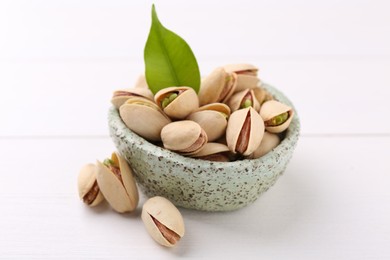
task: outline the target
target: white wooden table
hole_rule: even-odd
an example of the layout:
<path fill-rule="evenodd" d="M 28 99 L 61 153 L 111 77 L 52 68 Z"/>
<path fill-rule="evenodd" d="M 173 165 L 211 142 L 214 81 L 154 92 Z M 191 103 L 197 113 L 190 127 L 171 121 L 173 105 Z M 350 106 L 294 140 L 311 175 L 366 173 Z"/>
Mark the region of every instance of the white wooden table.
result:
<path fill-rule="evenodd" d="M 247 62 L 260 66 L 260 78 L 282 90 L 294 103 L 302 122 L 302 134 L 295 153 L 285 173 L 272 188 L 251 205 L 238 211 L 223 213 L 211 213 L 182 209 L 187 233 L 176 248 L 166 249 L 156 244 L 145 231 L 140 216 L 143 196 L 135 213 L 119 215 L 105 204 L 95 209 L 87 208 L 79 201 L 76 184 L 79 169 L 83 164 L 107 157 L 115 148 L 108 135 L 106 118 L 112 91 L 118 88 L 130 87 L 143 70 L 143 47 L 149 30 L 151 1 L 7 1 L 0 1 L 0 233 L 0 259 L 141 259 L 205 258 L 221 259 L 390 259 L 390 102 L 390 21 L 388 1 L 286 1 L 154 1 L 161 21 L 188 41 L 197 56 L 202 74 L 207 74 L 215 67 L 226 63 Z"/>

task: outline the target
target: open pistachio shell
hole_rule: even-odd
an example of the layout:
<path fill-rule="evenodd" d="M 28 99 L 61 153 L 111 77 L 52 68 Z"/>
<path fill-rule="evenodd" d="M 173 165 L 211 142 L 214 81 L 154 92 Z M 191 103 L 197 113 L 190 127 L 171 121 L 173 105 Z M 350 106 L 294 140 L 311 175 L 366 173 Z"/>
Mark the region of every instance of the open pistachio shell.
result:
<path fill-rule="evenodd" d="M 212 103 L 201 106 L 194 112 L 200 111 L 211 110 L 216 111 L 221 113 L 227 117 L 227 119 L 230 115 L 231 111 L 229 107 L 226 104 L 222 103 Z"/>
<path fill-rule="evenodd" d="M 227 119 L 230 114 L 230 109 L 227 105 L 220 103 L 213 103 L 201 107 L 195 112 L 189 115 L 187 119 L 198 123 L 201 127 L 206 133 L 209 141 L 213 141 L 221 137 L 225 133 L 227 124 Z"/>
<path fill-rule="evenodd" d="M 248 75 L 257 76 L 258 68 L 255 66 L 250 64 L 246 64 L 242 63 L 243 64 L 228 64 L 224 66 L 224 70 L 225 68 L 226 72 L 231 73 L 233 72 L 237 74 L 243 74 Z"/>
<path fill-rule="evenodd" d="M 221 67 L 216 69 L 209 75 L 203 79 L 201 85 L 199 93 L 199 101 L 201 106 L 211 103 L 220 102 L 224 102 L 230 98 L 234 91 L 236 87 L 237 75 L 233 73 L 228 73 Z"/>
<path fill-rule="evenodd" d="M 257 100 L 259 101 L 260 105 L 260 106 L 267 101 L 273 100 L 273 96 L 270 93 L 260 86 L 258 87 L 253 89 L 254 94 Z"/>
<path fill-rule="evenodd" d="M 239 109 L 245 108 L 250 106 L 254 108 L 257 112 L 260 110 L 260 104 L 255 95 L 253 89 L 247 89 L 233 95 L 227 102 L 228 105 L 233 112 Z"/>
<path fill-rule="evenodd" d="M 207 160 L 213 161 L 228 162 L 230 158 L 225 154 L 230 151 L 228 147 L 224 144 L 218 143 L 209 142 L 199 151 L 195 154 L 192 155 L 192 157 Z"/>
<path fill-rule="evenodd" d="M 260 83 L 260 81 L 258 77 L 253 75 L 241 74 L 237 74 L 237 82 L 235 92 L 239 92 L 246 89 L 253 89 L 258 87 Z"/>
<path fill-rule="evenodd" d="M 266 130 L 272 133 L 280 133 L 282 132 L 288 128 L 292 120 L 294 113 L 294 112 L 291 107 L 288 106 L 275 100 L 271 100 L 266 102 L 262 105 L 260 110 L 260 114 L 264 121 Z M 272 123 L 272 122 L 274 118 L 283 116 L 284 114 L 285 116 L 282 120 L 282 122 L 277 124 Z"/>
<path fill-rule="evenodd" d="M 114 91 L 113 96 L 111 100 L 112 103 L 117 109 L 131 97 L 138 97 L 147 98 L 145 99 L 153 100 L 153 95 L 151 91 L 149 89 L 145 88 L 130 88 L 126 89 L 122 89 Z"/>
<path fill-rule="evenodd" d="M 162 129 L 161 133 L 161 137 L 164 147 L 167 149 L 181 153 L 184 155 L 189 155 L 197 152 L 207 143 L 208 139 L 207 135 L 198 123 L 188 120 L 181 120 L 183 121 L 178 121 L 168 124 Z"/>
<path fill-rule="evenodd" d="M 152 101 L 142 98 L 132 97 L 127 100 L 120 108 L 119 110 L 121 118 L 128 128 L 144 138 L 153 141 L 157 141 L 161 140 L 160 134 L 163 127 L 171 121 L 157 105 Z"/>
<path fill-rule="evenodd" d="M 198 97 L 196 93 L 193 88 L 187 87 L 168 87 L 170 88 L 165 88 L 157 92 L 155 96 L 155 101 L 158 106 L 171 118 L 176 119 L 183 119 L 199 107 L 199 102 Z"/>
<path fill-rule="evenodd" d="M 133 210 L 137 207 L 139 199 L 138 191 L 133 175 L 132 171 L 129 166 L 125 159 L 121 157 L 118 153 L 112 153 L 111 159 L 108 164 L 97 161 L 97 165 L 98 169 L 97 174 L 97 181 L 102 192 L 104 196 L 113 209 L 121 213 L 134 211 Z"/>
<path fill-rule="evenodd" d="M 183 237 L 185 232 L 185 228 L 183 218 L 181 214 L 177 208 L 168 200 L 162 197 L 157 196 L 147 200 L 143 206 L 142 211 L 141 217 L 147 231 L 154 240 L 161 245 L 169 247 L 175 246 L 179 240 Z"/>
<path fill-rule="evenodd" d="M 276 134 L 270 133 L 266 131 L 265 132 L 259 147 L 249 156 L 249 158 L 254 159 L 259 158 L 271 151 L 274 148 L 279 145 L 280 141 L 280 139 L 278 135 Z"/>
<path fill-rule="evenodd" d="M 242 109 L 236 111 L 232 113 L 228 122 L 226 133 L 226 138 L 227 144 L 229 148 L 233 153 L 237 153 L 241 154 L 245 156 L 249 155 L 257 149 L 261 142 L 264 132 L 264 123 L 262 119 L 258 113 L 251 107 Z"/>
<path fill-rule="evenodd" d="M 80 199 L 82 199 L 84 203 L 91 207 L 98 205 L 98 204 L 104 200 L 104 198 L 96 181 L 97 169 L 96 165 L 92 164 L 88 164 L 84 166 L 81 168 L 78 178 L 78 190 Z"/>

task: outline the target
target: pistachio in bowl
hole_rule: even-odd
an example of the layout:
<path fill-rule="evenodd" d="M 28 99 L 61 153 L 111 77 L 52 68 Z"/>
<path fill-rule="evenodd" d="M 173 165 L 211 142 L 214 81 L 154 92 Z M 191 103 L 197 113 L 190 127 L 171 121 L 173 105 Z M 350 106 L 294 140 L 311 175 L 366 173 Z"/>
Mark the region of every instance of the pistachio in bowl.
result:
<path fill-rule="evenodd" d="M 222 87 L 211 92 L 215 96 L 204 95 L 204 80 L 198 95 L 200 109 L 196 107 L 185 116 L 171 117 L 165 114 L 161 104 L 167 108 L 171 105 L 189 103 L 178 99 L 183 92 L 169 93 L 162 98 L 156 94 L 153 98 L 159 100 L 157 104 L 150 99 L 138 96 L 127 99 L 119 108 L 113 106 L 109 111 L 108 119 L 110 135 L 120 154 L 127 160 L 133 171 L 140 188 L 148 197 L 157 196 L 165 197 L 178 206 L 207 211 L 225 211 L 238 209 L 255 201 L 261 194 L 269 189 L 284 171 L 292 155 L 298 140 L 300 127 L 298 117 L 291 102 L 278 90 L 266 84 L 260 86 L 253 71 L 248 69 L 243 72 L 231 71 L 226 66 L 224 70 L 229 74 L 211 84 L 215 89 L 218 81 Z M 201 108 L 219 102 L 226 102 L 226 104 L 217 106 L 214 110 Z M 203 117 L 193 116 L 202 111 L 211 112 Z M 247 91 L 241 99 L 234 96 L 243 91 Z M 240 105 L 233 104 L 232 98 L 240 100 Z M 219 119 L 225 117 L 226 125 Z M 245 126 L 250 117 L 250 127 Z M 225 84 L 231 79 L 231 83 Z M 141 113 L 140 108 L 145 109 Z M 199 118 L 198 122 L 193 118 Z"/>

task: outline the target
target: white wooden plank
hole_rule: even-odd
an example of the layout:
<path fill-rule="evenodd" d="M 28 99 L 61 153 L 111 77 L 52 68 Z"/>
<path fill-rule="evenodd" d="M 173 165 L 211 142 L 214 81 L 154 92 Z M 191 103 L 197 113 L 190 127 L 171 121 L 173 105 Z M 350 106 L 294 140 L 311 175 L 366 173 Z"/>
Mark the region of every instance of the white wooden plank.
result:
<path fill-rule="evenodd" d="M 108 138 L 86 139 L 0 139 L 0 156 L 2 163 L 0 190 L 0 203 L 2 207 L 0 218 L 0 228 L 2 232 L 0 239 L 0 259 L 79 259 L 83 258 L 102 259 L 142 258 L 159 259 L 187 258 L 191 259 L 208 258 L 235 258 L 256 259 L 260 256 L 265 259 L 388 259 L 390 255 L 390 238 L 389 177 L 390 167 L 387 162 L 390 144 L 390 137 L 341 138 L 302 137 L 292 160 L 285 173 L 272 188 L 253 204 L 238 211 L 226 213 L 208 213 L 181 209 L 186 223 L 187 233 L 176 249 L 168 250 L 155 244 L 145 232 L 139 217 L 141 205 L 134 214 L 118 215 L 105 205 L 93 210 L 84 207 L 76 195 L 76 177 L 82 164 L 102 158 L 111 152 L 113 146 Z"/>
<path fill-rule="evenodd" d="M 106 116 L 112 93 L 116 89 L 132 86 L 138 76 L 143 70 L 143 61 L 103 59 L 88 61 L 48 61 L 0 62 L 0 70 L 4 73 L 0 79 L 0 87 L 2 91 L 0 98 L 0 115 L 1 121 L 0 136 L 63 135 L 108 135 Z M 295 104 L 302 123 L 302 133 L 390 133 L 390 121 L 384 119 L 384 114 L 390 110 L 390 103 L 386 101 L 390 93 L 390 79 L 387 74 L 390 69 L 390 61 L 374 60 L 301 60 L 258 60 L 254 59 L 244 60 L 223 58 L 216 60 L 200 60 L 201 71 L 205 75 L 216 67 L 226 63 L 245 61 L 260 66 L 260 76 L 264 81 L 274 85 L 285 93 Z"/>
<path fill-rule="evenodd" d="M 63 58 L 78 57 L 127 57 L 137 58 L 141 57 L 150 25 L 150 11 L 152 2 L 155 2 L 161 19 L 166 26 L 184 37 L 191 45 L 196 55 L 202 59 L 210 57 L 222 57 L 228 55 L 237 55 L 241 57 L 301 55 L 307 56 L 330 55 L 346 56 L 357 55 L 382 57 L 390 55 L 390 18 L 388 14 L 390 3 L 384 0 L 369 1 L 365 0 L 355 1 L 319 1 L 287 1 L 252 1 L 246 0 L 238 2 L 233 0 L 203 1 L 83 1 L 0 1 L 0 58 L 24 58 L 59 57 Z"/>

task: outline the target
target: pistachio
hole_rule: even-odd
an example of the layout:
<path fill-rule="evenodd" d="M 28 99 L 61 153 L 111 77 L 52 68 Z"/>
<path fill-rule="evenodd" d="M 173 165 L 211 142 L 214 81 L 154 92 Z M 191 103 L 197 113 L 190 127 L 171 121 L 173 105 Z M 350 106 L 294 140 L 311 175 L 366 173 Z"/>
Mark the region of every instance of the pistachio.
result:
<path fill-rule="evenodd" d="M 81 168 L 78 178 L 78 190 L 80 199 L 82 199 L 85 204 L 92 207 L 97 205 L 104 200 L 104 198 L 100 190 L 96 180 L 97 169 L 96 165 L 92 164 L 88 164 L 86 165 Z"/>
<path fill-rule="evenodd" d="M 226 145 L 219 143 L 217 143 L 209 142 L 199 151 L 195 154 L 192 155 L 192 157 L 205 160 L 223 162 L 229 162 L 230 160 L 228 155 L 229 149 Z"/>
<path fill-rule="evenodd" d="M 179 240 L 184 236 L 185 230 L 184 222 L 181 214 L 177 208 L 167 199 L 162 197 L 157 196 L 147 200 L 143 206 L 142 211 L 141 217 L 147 231 L 154 240 L 161 245 L 168 247 L 172 247 L 176 245 Z"/>
<path fill-rule="evenodd" d="M 257 149 L 260 144 L 263 137 L 264 131 L 264 123 L 262 119 L 258 113 L 251 107 L 242 109 L 236 111 L 232 113 L 228 122 L 226 133 L 226 138 L 227 144 L 230 150 L 234 153 L 238 153 L 247 156 L 252 153 Z"/>
<path fill-rule="evenodd" d="M 253 89 L 254 94 L 260 105 L 260 106 L 267 101 L 273 100 L 273 98 L 271 94 L 263 88 L 262 87 L 258 87 Z"/>
<path fill-rule="evenodd" d="M 113 96 L 111 100 L 112 104 L 118 109 L 123 104 L 131 97 L 139 97 L 144 98 L 149 100 L 153 100 L 153 95 L 151 91 L 149 89 L 145 88 L 131 88 L 127 89 L 123 89 L 117 90 L 113 93 Z"/>
<path fill-rule="evenodd" d="M 99 160 L 97 163 L 98 170 L 97 173 L 97 182 L 104 196 L 113 209 L 120 213 L 133 211 L 137 207 L 139 198 L 137 186 L 136 186 L 132 171 L 125 159 L 121 157 L 118 153 L 112 153 L 111 158 L 105 160 L 102 164 Z"/>
<path fill-rule="evenodd" d="M 228 64 L 224 66 L 224 70 L 225 68 L 226 72 L 231 73 L 233 72 L 237 74 L 248 75 L 257 76 L 258 69 L 256 66 L 249 64 Z"/>
<path fill-rule="evenodd" d="M 287 129 L 291 122 L 294 114 L 292 108 L 275 100 L 271 100 L 266 102 L 262 105 L 260 110 L 260 114 L 263 119 L 265 123 L 265 129 L 272 133 L 278 133 L 282 132 Z"/>
<path fill-rule="evenodd" d="M 161 90 L 157 92 L 154 99 L 156 103 L 164 112 L 168 116 L 173 119 L 183 119 L 199 107 L 199 102 L 198 97 L 196 93 L 193 88 L 187 87 L 170 87 Z"/>
<path fill-rule="evenodd" d="M 245 90 L 244 90 L 234 94 L 227 102 L 228 106 L 230 107 L 231 111 L 236 111 L 236 110 L 245 108 L 252 107 L 258 112 L 260 108 L 260 104 L 257 99 L 254 93 L 254 89 L 247 89 Z"/>
<path fill-rule="evenodd" d="M 207 143 L 208 139 L 207 135 L 198 123 L 188 120 L 184 120 L 180 121 L 176 121 L 166 125 L 161 131 L 161 137 L 164 147 L 164 148 L 180 153 L 184 155 L 190 155 L 198 151 Z"/>
<path fill-rule="evenodd" d="M 279 145 L 280 141 L 280 139 L 278 135 L 277 134 L 273 134 L 266 131 L 265 132 L 259 147 L 248 157 L 252 159 L 259 158 L 271 151 L 274 148 Z"/>
<path fill-rule="evenodd" d="M 148 140 L 155 141 L 161 140 L 160 134 L 163 127 L 171 121 L 157 105 L 152 101 L 141 98 L 131 97 L 121 106 L 119 110 L 121 118 L 129 129 L 133 131 L 137 134 Z"/>
<path fill-rule="evenodd" d="M 222 103 L 213 103 L 201 107 L 196 111 L 188 116 L 187 119 L 198 123 L 201 127 L 206 133 L 209 141 L 213 141 L 223 136 L 226 130 L 227 123 L 227 119 L 230 114 L 230 108 L 226 105 Z"/>
<path fill-rule="evenodd" d="M 202 80 L 201 87 L 199 93 L 199 99 L 200 105 L 204 105 L 217 102 L 226 102 L 234 92 L 236 87 L 237 75 L 234 73 L 228 73 L 221 67 L 216 69 L 209 75 Z"/>

